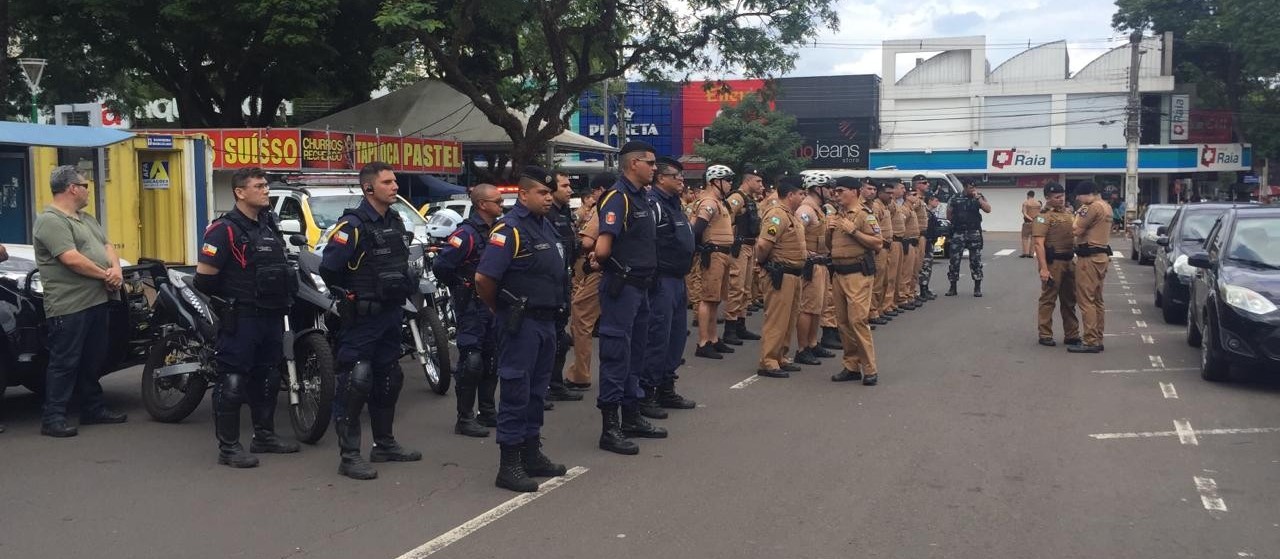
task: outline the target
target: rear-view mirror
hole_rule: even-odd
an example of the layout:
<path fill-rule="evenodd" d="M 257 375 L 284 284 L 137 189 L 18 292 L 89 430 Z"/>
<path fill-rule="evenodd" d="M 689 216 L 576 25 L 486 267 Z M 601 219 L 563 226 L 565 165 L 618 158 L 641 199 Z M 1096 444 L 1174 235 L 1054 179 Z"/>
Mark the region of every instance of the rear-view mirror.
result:
<path fill-rule="evenodd" d="M 286 234 L 298 234 L 302 233 L 302 227 L 300 221 L 295 219 L 281 220 L 279 226 L 281 231 Z"/>
<path fill-rule="evenodd" d="M 1161 236 L 1156 239 L 1156 244 L 1160 246 L 1165 247 L 1169 246 L 1169 238 L 1166 236 Z"/>
<path fill-rule="evenodd" d="M 289 243 L 294 246 L 298 247 L 302 247 L 307 245 L 307 239 L 303 236 L 299 234 L 294 234 L 289 237 Z"/>
<path fill-rule="evenodd" d="M 1168 227 L 1166 226 L 1159 226 L 1156 232 L 1157 236 L 1167 236 L 1168 234 Z"/>
<path fill-rule="evenodd" d="M 1212 267 L 1212 264 L 1208 255 L 1206 252 L 1198 252 L 1188 256 L 1188 264 L 1193 267 L 1203 269 L 1208 269 Z"/>

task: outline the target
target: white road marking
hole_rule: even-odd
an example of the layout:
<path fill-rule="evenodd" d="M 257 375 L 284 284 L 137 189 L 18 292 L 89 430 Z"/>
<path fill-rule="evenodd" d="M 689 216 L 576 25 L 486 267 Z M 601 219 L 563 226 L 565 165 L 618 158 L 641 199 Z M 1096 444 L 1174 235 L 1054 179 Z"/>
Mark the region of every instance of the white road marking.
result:
<path fill-rule="evenodd" d="M 521 494 L 507 501 L 402 555 L 397 559 L 422 559 L 440 551 L 495 521 L 587 472 L 588 468 L 577 466 L 568 470 L 566 475 L 550 479 L 542 483 L 537 492 Z"/>
<path fill-rule="evenodd" d="M 1225 512 L 1228 510 L 1223 499 L 1219 496 L 1216 483 L 1214 479 L 1204 477 L 1194 476 L 1194 480 L 1197 490 L 1201 497 L 1202 504 L 1206 510 L 1212 511 Z"/>
<path fill-rule="evenodd" d="M 1162 357 L 1157 355 L 1149 355 L 1149 359 L 1152 367 L 1153 368 L 1163 369 L 1165 366 Z"/>
<path fill-rule="evenodd" d="M 1194 430 L 1187 419 L 1174 420 L 1175 430 L 1178 436 L 1180 443 L 1184 445 L 1198 445 L 1198 440 Z"/>
<path fill-rule="evenodd" d="M 1169 437 L 1181 434 L 1176 431 L 1160 431 L 1158 432 L 1131 432 L 1090 434 L 1089 437 L 1098 440 L 1144 438 Z M 1271 427 L 1267 428 L 1233 428 L 1200 430 L 1192 431 L 1192 434 L 1199 436 L 1212 435 L 1257 434 L 1280 433 L 1280 427 Z"/>
<path fill-rule="evenodd" d="M 1137 303 L 1136 299 L 1128 299 L 1128 304 L 1132 305 L 1136 305 L 1139 303 Z"/>
<path fill-rule="evenodd" d="M 1161 373 L 1170 372 L 1193 371 L 1199 370 L 1198 367 L 1174 367 L 1170 368 L 1159 368 L 1137 369 L 1123 369 L 1095 370 L 1091 372 L 1098 374 L 1122 374 L 1145 373 Z"/>
<path fill-rule="evenodd" d="M 741 389 L 746 387 L 756 382 L 760 379 L 760 375 L 753 375 L 745 379 L 730 387 L 730 389 Z"/>
<path fill-rule="evenodd" d="M 1134 307 L 1134 308 L 1130 309 L 1132 310 L 1132 314 L 1137 315 L 1141 315 L 1143 311 L 1139 308 Z"/>
<path fill-rule="evenodd" d="M 1163 395 L 1164 399 L 1179 399 L 1175 388 L 1172 383 L 1168 383 L 1160 382 L 1159 385 Z"/>
<path fill-rule="evenodd" d="M 1113 260 L 1119 259 L 1123 259 L 1125 256 L 1121 254 L 1117 253 L 1110 255 Z"/>
<path fill-rule="evenodd" d="M 1136 327 L 1141 328 L 1147 328 L 1148 324 L 1144 321 L 1143 320 L 1139 320 L 1135 322 Z"/>
<path fill-rule="evenodd" d="M 1143 343 L 1148 344 L 1153 344 L 1155 343 L 1153 335 L 1147 334 L 1142 334 L 1141 336 Z"/>
<path fill-rule="evenodd" d="M 1004 249 L 994 253 L 994 256 L 1005 256 L 1012 255 L 1015 251 L 1015 249 Z"/>

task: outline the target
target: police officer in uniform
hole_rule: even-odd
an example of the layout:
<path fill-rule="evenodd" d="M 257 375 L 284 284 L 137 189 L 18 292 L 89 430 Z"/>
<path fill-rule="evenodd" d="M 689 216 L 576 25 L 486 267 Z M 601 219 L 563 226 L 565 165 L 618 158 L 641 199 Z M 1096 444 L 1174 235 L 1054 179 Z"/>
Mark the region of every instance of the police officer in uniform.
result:
<path fill-rule="evenodd" d="M 566 266 L 576 261 L 579 250 L 579 237 L 574 223 L 570 201 L 573 191 L 569 176 L 560 170 L 554 173 L 553 206 L 548 217 L 556 231 L 564 250 L 564 258 Z M 583 395 L 577 391 L 571 391 L 566 387 L 564 379 L 564 369 L 566 358 L 572 342 L 566 330 L 569 319 L 566 307 L 566 314 L 557 320 L 557 335 L 556 358 L 553 365 L 547 401 L 579 401 L 583 399 Z M 565 285 L 565 300 L 569 302 L 571 285 L 567 281 Z"/>
<path fill-rule="evenodd" d="M 916 261 L 919 255 L 919 239 L 921 231 L 914 202 L 914 190 L 908 193 L 905 185 L 900 182 L 896 188 L 899 197 L 895 202 L 898 206 L 899 214 L 903 217 L 904 229 L 900 239 L 901 247 L 901 256 L 896 289 L 897 299 L 897 306 L 902 309 L 914 310 L 920 307 L 915 302 L 914 291 L 918 283 L 917 276 Z"/>
<path fill-rule="evenodd" d="M 835 357 L 834 354 L 819 346 L 818 333 L 822 315 L 825 311 L 829 291 L 828 286 L 829 275 L 827 265 L 830 258 L 826 232 L 828 218 L 824 209 L 826 189 L 834 182 L 829 175 L 822 171 L 807 171 L 802 174 L 803 188 L 807 191 L 795 214 L 804 226 L 806 257 L 800 289 L 801 293 L 796 326 L 796 336 L 800 347 L 793 362 L 804 365 L 821 365 L 819 358 Z"/>
<path fill-rule="evenodd" d="M 842 370 L 830 379 L 835 382 L 862 380 L 864 385 L 876 385 L 878 380 L 873 341 L 868 321 L 875 271 L 875 253 L 883 250 L 883 240 L 877 219 L 871 205 L 878 189 L 868 183 L 863 183 L 859 191 L 857 181 L 843 177 L 836 183 L 836 195 L 841 203 L 842 212 L 830 224 L 828 231 L 831 247 L 833 280 L 836 290 L 836 307 L 843 346 Z"/>
<path fill-rule="evenodd" d="M 653 283 L 657 265 L 656 224 L 654 212 L 646 197 L 645 186 L 651 184 L 657 165 L 655 149 L 646 142 L 630 141 L 620 149 L 621 178 L 601 201 L 599 209 L 599 235 L 594 248 L 595 261 L 603 268 L 600 290 L 602 312 L 599 327 L 600 357 L 600 388 L 596 405 L 602 412 L 602 431 L 598 444 L 602 450 L 629 455 L 638 454 L 640 447 L 626 437 L 665 438 L 668 432 L 649 423 L 640 415 L 639 401 L 643 396 L 639 382 L 643 374 L 650 313 L 648 292 Z"/>
<path fill-rule="evenodd" d="M 1053 314 L 1055 303 L 1059 304 L 1065 338 L 1064 343 L 1069 346 L 1080 344 L 1079 322 L 1075 310 L 1076 305 L 1074 267 L 1074 241 L 1072 231 L 1074 216 L 1065 200 L 1065 188 L 1057 182 L 1051 181 L 1044 186 L 1046 205 L 1033 219 L 1030 234 L 1034 242 L 1034 249 L 1032 253 L 1037 260 L 1042 290 L 1038 307 L 1038 332 L 1040 345 L 1052 347 L 1056 345 L 1053 335 Z"/>
<path fill-rule="evenodd" d="M 237 170 L 232 179 L 235 207 L 208 227 L 205 232 L 194 283 L 196 288 L 224 302 L 215 304 L 220 320 L 215 356 L 218 377 L 213 394 L 215 433 L 219 448 L 218 463 L 238 468 L 256 467 L 260 461 L 245 451 L 239 441 L 241 404 L 249 404 L 253 424 L 252 453 L 293 453 L 299 451 L 299 444 L 279 438 L 274 431 L 275 408 L 281 380 L 279 369 L 283 356 L 283 317 L 288 314 L 296 288 L 296 274 L 287 262 L 284 243 L 275 217 L 271 210 L 265 173 L 259 168 Z"/>
<path fill-rule="evenodd" d="M 869 185 L 876 190 L 876 197 L 871 206 L 875 217 L 880 228 L 882 240 L 882 250 L 876 252 L 875 274 L 873 280 L 873 292 L 869 323 L 873 325 L 887 325 L 894 315 L 886 314 L 885 303 L 885 297 L 888 286 L 889 260 L 894 232 L 890 207 L 892 203 L 892 188 L 887 183 L 877 184 L 869 178 L 863 178 L 862 185 Z"/>
<path fill-rule="evenodd" d="M 763 190 L 763 172 L 748 164 L 742 171 L 742 177 L 738 188 L 725 197 L 725 203 L 732 215 L 734 235 L 733 249 L 737 253 L 731 253 L 730 277 L 724 318 L 725 322 L 724 334 L 720 340 L 729 345 L 742 345 L 743 340 L 758 340 L 762 337 L 746 329 L 745 321 L 754 277 L 753 270 L 755 266 L 754 246 L 761 227 L 760 223 L 761 215 L 758 210 L 755 198 Z"/>
<path fill-rule="evenodd" d="M 886 261 L 887 267 L 884 282 L 884 299 L 881 309 L 881 316 L 896 317 L 904 310 L 898 307 L 897 293 L 899 284 L 898 278 L 902 262 L 903 244 L 902 240 L 905 233 L 905 213 L 897 202 L 901 185 L 896 181 L 892 181 L 881 186 L 880 197 L 888 212 L 889 222 L 893 231 Z M 886 189 L 888 193 L 887 197 L 883 194 Z"/>
<path fill-rule="evenodd" d="M 916 283 L 915 287 L 918 303 L 922 304 L 937 297 L 926 289 L 928 282 L 925 278 L 926 267 L 930 267 L 928 272 L 930 276 L 933 259 L 933 244 L 938 235 L 931 235 L 936 229 L 931 227 L 935 220 L 929 211 L 928 204 L 930 184 L 929 180 L 923 175 L 915 175 L 912 180 L 914 189 L 917 195 L 914 201 L 918 224 L 921 234 L 919 239 L 918 254 L 914 278 Z"/>
<path fill-rule="evenodd" d="M 365 197 L 357 208 L 346 210 L 331 230 L 324 251 L 320 273 L 333 293 L 342 297 L 339 303 L 341 327 L 338 333 L 336 355 L 338 363 L 333 408 L 341 458 L 339 473 L 353 479 L 364 480 L 377 478 L 377 472 L 361 455 L 360 412 L 367 402 L 373 438 L 370 460 L 374 462 L 422 460 L 420 452 L 402 447 L 393 436 L 392 429 L 396 405 L 404 377 L 398 361 L 401 354 L 402 305 L 417 283 L 409 274 L 407 235 L 402 219 L 390 206 L 397 200 L 398 186 L 392 166 L 382 162 L 370 162 L 360 172 L 358 178 Z"/>
<path fill-rule="evenodd" d="M 950 249 L 950 263 L 948 271 L 949 289 L 944 296 L 957 296 L 957 286 L 960 270 L 960 262 L 966 249 L 969 251 L 970 269 L 974 284 L 974 297 L 982 297 L 981 284 L 983 277 L 983 269 L 981 253 L 983 247 L 982 220 L 982 213 L 988 213 L 992 211 L 990 204 L 971 182 L 965 184 L 963 195 L 952 199 L 947 210 L 947 215 L 952 224 L 952 231 L 949 239 Z"/>
<path fill-rule="evenodd" d="M 766 307 L 758 375 L 773 378 L 789 378 L 790 374 L 799 370 L 798 366 L 783 362 L 788 351 L 787 342 L 795 330 L 800 300 L 800 284 L 806 259 L 805 242 L 805 225 L 794 215 L 806 196 L 800 178 L 788 176 L 779 181 L 778 196 L 780 203 L 769 208 L 762 217 L 762 231 L 756 245 L 760 265 L 768 272 L 770 284 L 765 296 Z"/>
<path fill-rule="evenodd" d="M 494 185 L 480 184 L 471 189 L 472 212 L 447 239 L 443 247 L 433 262 L 434 275 L 447 285 L 454 299 L 457 324 L 456 341 L 459 357 L 455 373 L 455 391 L 457 402 L 457 419 L 454 430 L 458 434 L 474 437 L 487 437 L 489 433 L 485 426 L 496 426 L 496 409 L 494 402 L 497 380 L 495 367 L 496 359 L 493 313 L 476 297 L 474 281 L 476 267 L 480 261 L 494 223 L 503 214 L 502 197 Z M 480 420 L 476 417 L 477 392 L 479 394 Z"/>
<path fill-rule="evenodd" d="M 676 371 L 680 364 L 687 340 L 687 300 L 684 277 L 692 268 L 694 248 L 693 234 L 680 203 L 680 195 L 683 190 L 683 167 L 673 158 L 659 158 L 655 182 L 648 195 L 656 220 L 657 258 L 657 274 L 653 288 L 649 291 L 650 313 L 646 362 L 646 375 L 640 381 L 646 395 L 641 403 L 641 413 L 648 418 L 664 419 L 668 416 L 664 409 L 694 409 L 697 403 L 684 398 L 675 392 Z"/>
<path fill-rule="evenodd" d="M 565 474 L 565 466 L 551 462 L 541 451 L 541 432 L 544 416 L 544 401 L 549 385 L 555 358 L 558 321 L 567 302 L 565 287 L 568 280 L 562 245 L 549 218 L 552 214 L 554 177 L 539 167 L 525 167 L 519 180 L 518 202 L 492 229 L 475 277 L 478 296 L 495 314 L 495 326 L 499 340 L 498 374 L 500 381 L 497 442 L 500 446 L 500 464 L 494 485 L 518 492 L 536 492 L 539 486 L 531 477 L 553 477 Z"/>
<path fill-rule="evenodd" d="M 712 359 L 724 359 L 722 354 L 733 353 L 733 349 L 717 337 L 715 327 L 719 304 L 728 298 L 733 246 L 735 239 L 730 211 L 723 200 L 732 183 L 733 171 L 724 165 L 712 165 L 705 171 L 706 185 L 693 222 L 694 237 L 699 240 L 698 248 L 698 265 L 701 282 L 700 304 L 697 316 L 699 340 L 695 356 Z"/>
<path fill-rule="evenodd" d="M 592 333 L 596 326 L 601 312 L 599 294 L 600 270 L 594 263 L 593 251 L 599 228 L 596 206 L 603 195 L 617 180 L 616 173 L 604 172 L 593 176 L 590 185 L 592 203 L 588 206 L 579 225 L 577 233 L 581 250 L 574 266 L 573 287 L 570 309 L 570 332 L 573 342 L 574 360 L 567 374 L 566 385 L 570 390 L 583 391 L 591 387 L 591 371 Z"/>
<path fill-rule="evenodd" d="M 934 300 L 937 296 L 930 289 L 934 259 L 934 248 L 939 237 L 945 234 L 943 220 L 939 208 L 942 200 L 935 194 L 928 194 L 925 206 L 928 225 L 925 234 L 925 246 L 920 277 L 920 287 L 921 297 L 926 300 Z"/>
<path fill-rule="evenodd" d="M 1073 223 L 1073 234 L 1075 238 L 1075 265 L 1076 299 L 1079 306 L 1083 326 L 1082 343 L 1078 345 L 1068 345 L 1068 351 L 1074 353 L 1099 353 L 1104 350 L 1103 335 L 1105 324 L 1105 307 L 1103 299 L 1103 284 L 1112 251 L 1108 243 L 1113 216 L 1111 207 L 1099 196 L 1097 186 L 1092 181 L 1085 181 L 1076 186 L 1077 201 L 1080 205 Z"/>
<path fill-rule="evenodd" d="M 693 311 L 694 317 L 691 325 L 697 328 L 697 318 L 698 310 L 701 300 L 701 277 L 700 268 L 697 264 L 698 257 L 695 251 L 694 262 L 690 271 L 686 276 L 686 289 L 688 296 L 689 309 Z M 701 196 L 703 190 L 700 184 L 690 185 L 686 184 L 684 194 L 682 195 L 683 207 L 687 220 L 691 225 L 695 222 Z"/>

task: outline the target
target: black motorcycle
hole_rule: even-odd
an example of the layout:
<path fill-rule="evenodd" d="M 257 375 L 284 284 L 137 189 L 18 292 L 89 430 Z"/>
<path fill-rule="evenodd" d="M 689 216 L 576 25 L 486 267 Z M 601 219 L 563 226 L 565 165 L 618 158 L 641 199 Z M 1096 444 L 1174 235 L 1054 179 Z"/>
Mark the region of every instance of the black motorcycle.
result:
<path fill-rule="evenodd" d="M 449 351 L 450 332 L 441 317 L 440 308 L 452 308 L 448 305 L 447 292 L 441 293 L 429 267 L 428 251 L 424 245 L 414 242 L 410 247 L 410 276 L 418 279 L 418 289 L 411 295 L 403 306 L 405 312 L 402 345 L 405 355 L 413 355 L 422 368 L 430 390 L 439 395 L 447 394 L 452 380 L 452 367 Z"/>

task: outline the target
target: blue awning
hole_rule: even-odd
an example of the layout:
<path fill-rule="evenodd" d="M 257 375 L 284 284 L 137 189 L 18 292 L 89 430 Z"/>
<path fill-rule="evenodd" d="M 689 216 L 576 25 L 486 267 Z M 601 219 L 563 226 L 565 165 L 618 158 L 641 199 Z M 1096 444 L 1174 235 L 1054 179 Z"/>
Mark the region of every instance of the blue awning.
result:
<path fill-rule="evenodd" d="M 134 137 L 134 133 L 114 129 L 77 126 L 48 125 L 6 121 L 0 123 L 0 144 L 78 148 L 102 147 Z"/>

